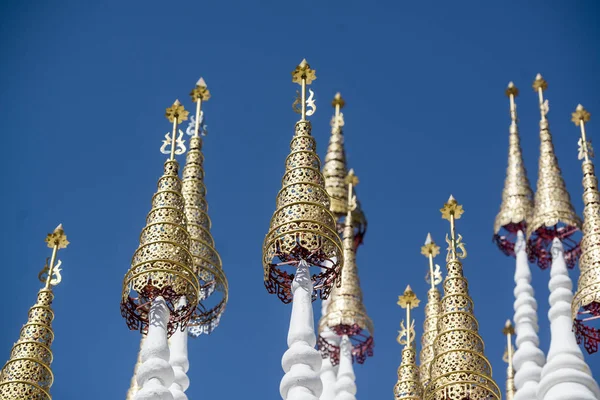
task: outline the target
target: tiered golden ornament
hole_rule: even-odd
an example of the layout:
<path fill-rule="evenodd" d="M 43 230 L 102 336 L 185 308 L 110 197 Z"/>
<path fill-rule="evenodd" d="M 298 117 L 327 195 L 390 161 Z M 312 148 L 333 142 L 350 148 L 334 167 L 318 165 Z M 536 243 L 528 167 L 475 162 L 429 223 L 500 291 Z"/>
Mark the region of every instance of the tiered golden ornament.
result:
<path fill-rule="evenodd" d="M 519 91 L 511 81 L 505 93 L 510 98 L 510 109 L 511 123 L 510 127 L 508 163 L 504 188 L 502 194 L 502 203 L 494 224 L 494 240 L 502 252 L 509 256 L 515 256 L 514 247 L 518 231 L 526 232 L 527 222 L 531 219 L 534 207 L 533 202 L 533 194 L 524 164 L 520 142 L 517 121 L 518 123 L 515 99 L 518 95 Z M 504 232 L 500 233 L 503 228 Z"/>
<path fill-rule="evenodd" d="M 312 115 L 315 109 L 313 97 L 314 93 L 310 90 L 310 97 L 306 100 L 306 86 L 316 79 L 315 72 L 304 59 L 292 73 L 293 81 L 301 86 L 300 98 L 296 101 L 300 106 L 301 119 L 296 123 L 294 136 L 290 144 L 291 151 L 286 160 L 286 171 L 282 180 L 282 188 L 277 195 L 276 210 L 270 222 L 270 228 L 265 238 L 263 248 L 263 262 L 265 286 L 269 293 L 276 294 L 285 304 L 292 301 L 291 285 L 294 275 L 284 270 L 285 266 L 295 267 L 301 260 L 321 269 L 319 273 L 312 276 L 314 292 L 313 299 L 319 294 L 321 298 L 327 298 L 335 282 L 339 282 L 339 273 L 344 261 L 340 238 L 335 229 L 335 220 L 330 210 L 330 199 L 324 187 L 324 179 L 320 169 L 320 161 L 316 151 L 316 141 L 311 135 L 311 123 L 305 117 Z"/>
<path fill-rule="evenodd" d="M 429 382 L 424 399 L 429 400 L 462 400 L 501 399 L 501 394 L 499 388 L 492 378 L 492 368 L 484 353 L 484 343 L 478 332 L 478 324 L 473 311 L 473 302 L 469 295 L 467 281 L 463 274 L 461 259 L 466 257 L 466 250 L 460 233 L 457 238 L 455 230 L 455 220 L 460 218 L 464 210 L 451 195 L 448 201 L 441 210 L 443 218 L 450 221 L 450 239 L 446 235 L 446 240 L 449 245 L 447 257 L 447 275 L 444 281 L 444 295 L 441 301 L 440 313 L 438 325 L 438 335 L 434 343 L 434 359 L 431 365 Z"/>
<path fill-rule="evenodd" d="M 434 342 L 437 335 L 437 328 L 440 306 L 440 293 L 437 287 L 442 281 L 442 275 L 439 265 L 434 264 L 434 259 L 440 252 L 440 248 L 432 239 L 430 234 L 428 233 L 424 246 L 421 247 L 421 254 L 428 258 L 429 262 L 429 269 L 426 280 L 431 286 L 427 293 L 428 299 L 425 309 L 425 319 L 423 325 L 423 333 L 421 339 L 420 366 L 420 380 L 424 388 L 428 385 L 430 377 L 430 365 L 434 358 Z"/>
<path fill-rule="evenodd" d="M 210 232 L 211 222 L 208 213 L 208 205 L 206 199 L 206 188 L 204 182 L 202 143 L 201 133 L 205 133 L 204 113 L 201 108 L 202 103 L 210 99 L 210 93 L 204 81 L 201 77 L 196 86 L 191 93 L 192 100 L 196 103 L 196 116 L 191 122 L 187 132 L 191 136 L 185 164 L 182 175 L 182 192 L 185 202 L 185 212 L 187 219 L 187 227 L 191 240 L 190 252 L 193 258 L 193 269 L 199 280 L 201 289 L 199 303 L 188 325 L 188 332 L 192 337 L 196 337 L 203 333 L 210 334 L 218 325 L 225 309 L 228 298 L 228 282 L 222 267 L 222 263 L 219 255 L 215 248 L 214 240 Z"/>
<path fill-rule="evenodd" d="M 52 322 L 54 318 L 54 313 L 51 306 L 54 296 L 52 288 L 61 282 L 61 261 L 56 259 L 58 250 L 66 248 L 69 243 L 61 224 L 53 232 L 47 235 L 46 240 L 48 247 L 52 248 L 52 256 L 38 276 L 44 287 L 38 292 L 37 301 L 29 310 L 28 320 L 21 330 L 19 339 L 13 346 L 9 359 L 0 372 L 0 398 L 4 400 L 51 400 L 50 389 L 53 383 L 54 377 L 50 366 L 53 360 L 51 348 L 54 337 Z"/>
<path fill-rule="evenodd" d="M 581 134 L 579 141 L 579 159 L 583 159 L 582 167 L 583 173 L 583 194 L 584 210 L 583 237 L 581 241 L 581 256 L 579 262 L 580 273 L 577 290 L 572 301 L 572 314 L 574 322 L 574 328 L 578 343 L 583 344 L 588 353 L 597 353 L 600 340 L 600 329 L 588 323 L 600 319 L 600 194 L 598 190 L 598 183 L 593 162 L 593 150 L 586 136 L 585 125 L 590 120 L 590 114 L 580 104 L 572 115 L 572 120 L 576 125 L 580 126 Z M 584 319 L 577 319 L 578 314 L 582 315 Z"/>
<path fill-rule="evenodd" d="M 124 277 L 121 306 L 121 312 L 125 319 L 129 328 L 133 330 L 147 331 L 150 306 L 152 301 L 159 296 L 164 298 L 171 312 L 167 329 L 170 336 L 177 328 L 184 329 L 198 303 L 200 289 L 198 279 L 192 270 L 193 264 L 190 248 L 190 238 L 186 225 L 186 218 L 184 212 L 184 200 L 181 192 L 182 184 L 178 174 L 179 165 L 175 158 L 175 154 L 182 154 L 185 150 L 182 137 L 183 133 L 177 129 L 179 123 L 187 119 L 188 113 L 177 100 L 172 107 L 167 108 L 166 116 L 173 124 L 172 134 L 167 134 L 161 150 L 171 156 L 164 164 L 164 172 L 158 182 L 158 189 L 152 200 L 152 207 L 140 237 L 140 244 L 133 256 L 131 267 Z M 186 306 L 175 307 L 183 295 L 186 299 Z M 165 149 L 170 146 L 170 150 Z"/>
<path fill-rule="evenodd" d="M 398 380 L 394 388 L 394 396 L 396 400 L 423 400 L 423 387 L 421 383 L 419 369 L 416 364 L 415 337 L 414 327 L 415 323 L 414 319 L 411 319 L 411 310 L 418 307 L 420 301 L 408 285 L 403 295 L 399 297 L 398 305 L 406 310 L 406 327 L 403 320 L 401 323 L 401 330 L 397 339 L 399 344 L 404 345 L 401 362 L 397 372 Z"/>
<path fill-rule="evenodd" d="M 547 83 L 539 73 L 534 81 L 533 88 L 538 94 L 541 117 L 540 124 L 540 152 L 537 190 L 535 194 L 534 212 L 531 221 L 528 222 L 527 233 L 530 261 L 536 262 L 540 268 L 545 269 L 551 265 L 552 257 L 549 248 L 554 238 L 559 238 L 563 242 L 565 259 L 569 268 L 574 268 L 580 250 L 577 242 L 571 239 L 572 234 L 581 228 L 581 220 L 576 214 L 573 207 L 561 173 L 555 153 L 547 117 L 549 110 L 548 100 L 544 100 L 543 93 L 547 88 Z"/>
<path fill-rule="evenodd" d="M 352 344 L 352 359 L 360 364 L 364 363 L 367 357 L 372 356 L 374 344 L 373 333 L 373 324 L 367 313 L 364 305 L 356 261 L 356 252 L 353 245 L 353 239 L 352 214 L 356 207 L 356 198 L 353 194 L 353 189 L 358 183 L 358 179 L 351 169 L 346 178 L 348 204 L 346 208 L 347 213 L 343 238 L 344 262 L 341 277 L 341 286 L 333 289 L 326 312 L 320 322 L 320 331 L 324 332 L 324 327 L 328 327 L 339 336 L 348 336 Z M 323 357 L 329 357 L 335 366 L 339 361 L 340 347 L 327 341 L 325 337 L 320 336 L 318 341 L 319 349 Z"/>

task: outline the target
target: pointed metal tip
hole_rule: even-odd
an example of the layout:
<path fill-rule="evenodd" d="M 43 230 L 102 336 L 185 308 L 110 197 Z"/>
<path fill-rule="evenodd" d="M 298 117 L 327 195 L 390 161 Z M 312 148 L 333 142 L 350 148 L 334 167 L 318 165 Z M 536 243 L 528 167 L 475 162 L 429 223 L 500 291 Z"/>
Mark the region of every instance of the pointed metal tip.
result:
<path fill-rule="evenodd" d="M 412 292 L 411 286 L 409 285 L 408 284 L 405 290 L 405 293 Z"/>
<path fill-rule="evenodd" d="M 304 58 L 299 65 L 301 67 L 303 67 L 307 65 L 308 64 L 306 59 Z"/>
<path fill-rule="evenodd" d="M 454 201 L 456 201 L 454 197 L 452 196 L 454 195 L 450 195 L 449 200 L 448 198 L 448 203 Z"/>
<path fill-rule="evenodd" d="M 179 100 L 177 98 L 173 104 L 174 105 L 180 105 L 181 104 Z"/>
<path fill-rule="evenodd" d="M 205 87 L 207 86 L 205 80 L 202 78 L 204 77 L 200 77 L 196 84 L 197 86 L 201 86 Z"/>
<path fill-rule="evenodd" d="M 536 80 L 542 80 L 543 78 L 541 74 L 539 72 L 536 76 Z"/>
<path fill-rule="evenodd" d="M 505 327 L 508 328 L 512 326 L 512 323 L 510 319 L 508 319 L 505 324 Z"/>
<path fill-rule="evenodd" d="M 585 108 L 580 104 L 579 103 L 576 109 L 577 111 L 581 111 Z"/>
<path fill-rule="evenodd" d="M 432 238 L 430 233 L 428 233 L 425 241 L 425 245 L 430 244 L 433 242 Z"/>
<path fill-rule="evenodd" d="M 64 230 L 61 222 L 55 229 L 54 232 L 56 232 L 60 230 Z"/>
<path fill-rule="evenodd" d="M 337 92 L 335 96 L 335 99 L 341 99 L 341 93 L 339 92 Z"/>
<path fill-rule="evenodd" d="M 508 85 L 509 90 L 510 88 L 514 88 L 515 86 L 513 82 L 511 80 Z"/>

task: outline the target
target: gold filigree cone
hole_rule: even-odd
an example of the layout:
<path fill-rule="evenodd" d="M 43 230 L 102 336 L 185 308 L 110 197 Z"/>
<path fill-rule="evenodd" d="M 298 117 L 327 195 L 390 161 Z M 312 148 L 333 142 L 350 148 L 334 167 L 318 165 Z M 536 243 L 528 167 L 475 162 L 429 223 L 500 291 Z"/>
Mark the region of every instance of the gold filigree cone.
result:
<path fill-rule="evenodd" d="M 348 173 L 344 144 L 344 138 L 342 128 L 344 124 L 343 118 L 343 114 L 333 116 L 331 124 L 331 134 L 323 168 L 323 175 L 325 179 L 325 187 L 328 193 L 331 197 L 331 210 L 338 219 L 344 217 L 347 211 L 348 195 L 347 187 L 345 180 Z M 340 94 L 339 99 L 334 99 L 334 107 L 338 104 L 343 101 Z"/>
<path fill-rule="evenodd" d="M 396 400 L 419 400 L 423 399 L 423 387 L 420 380 L 419 373 L 419 369 L 416 364 L 416 354 L 414 347 L 406 346 L 402 352 L 402 360 L 397 372 L 398 376 L 398 380 L 394 388 L 394 396 Z"/>

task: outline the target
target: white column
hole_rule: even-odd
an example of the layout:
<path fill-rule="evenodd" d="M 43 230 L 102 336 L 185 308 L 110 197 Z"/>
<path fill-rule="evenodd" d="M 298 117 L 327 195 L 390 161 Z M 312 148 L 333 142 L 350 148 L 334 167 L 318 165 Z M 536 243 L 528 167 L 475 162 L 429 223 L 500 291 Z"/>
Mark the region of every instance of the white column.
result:
<path fill-rule="evenodd" d="M 577 344 L 575 336 L 572 331 L 571 304 L 573 296 L 572 289 L 572 283 L 567 270 L 562 243 L 556 237 L 552 244 L 552 255 L 551 278 L 549 284 L 550 293 L 549 300 L 551 306 L 548 315 L 550 321 L 551 335 L 551 341 L 546 364 L 542 370 L 541 379 L 538 387 L 537 396 L 538 400 L 600 400 L 600 390 L 583 358 L 581 350 Z"/>
<path fill-rule="evenodd" d="M 168 388 L 173 383 L 174 377 L 173 369 L 169 363 L 169 352 L 167 332 L 167 325 L 170 316 L 170 312 L 163 297 L 160 296 L 153 300 L 150 309 L 148 330 L 146 339 L 141 350 L 141 357 L 142 363 L 139 368 L 137 374 L 137 380 L 140 387 L 139 391 L 134 395 L 134 400 L 173 400 L 173 397 Z"/>
<path fill-rule="evenodd" d="M 174 400 L 188 400 L 187 396 L 184 392 L 189 388 L 190 381 L 187 375 L 187 371 L 189 370 L 189 365 L 187 345 L 188 337 L 188 331 L 187 327 L 182 332 L 179 328 L 170 338 L 170 356 L 169 360 L 174 372 L 174 381 L 169 388 Z M 177 307 L 181 307 L 186 305 L 186 299 L 182 296 Z"/>
<path fill-rule="evenodd" d="M 352 345 L 347 335 L 344 335 L 340 344 L 340 361 L 336 387 L 336 395 L 335 400 L 356 400 L 355 394 L 356 396 L 357 388 L 355 382 L 355 375 L 353 370 L 352 355 L 351 353 L 352 349 Z"/>
<path fill-rule="evenodd" d="M 320 374 L 323 390 L 319 400 L 335 400 L 335 389 L 338 366 L 333 366 L 329 357 L 322 360 L 322 365 Z M 321 334 L 322 337 L 330 343 L 339 345 L 339 337 L 326 326 Z M 323 317 L 326 315 L 327 310 L 330 300 L 327 299 L 322 301 L 322 307 L 321 311 Z"/>
<path fill-rule="evenodd" d="M 516 285 L 514 291 L 514 316 L 516 339 L 516 350 L 513 356 L 513 361 L 515 372 L 514 380 L 516 392 L 513 400 L 534 400 L 545 359 L 544 352 L 539 348 L 537 302 L 534 296 L 534 291 L 531 285 L 531 273 L 527 258 L 526 243 L 523 232 L 519 230 L 515 244 L 516 264 L 514 279 Z"/>
<path fill-rule="evenodd" d="M 320 354 L 315 348 L 316 340 L 313 317 L 312 300 L 313 285 L 309 271 L 308 263 L 301 261 L 298 266 L 292 285 L 293 300 L 291 317 L 287 340 L 288 348 L 282 358 L 282 366 L 285 374 L 280 383 L 280 395 L 285 400 L 317 400 L 322 392 L 322 383 L 319 375 L 322 361 Z"/>

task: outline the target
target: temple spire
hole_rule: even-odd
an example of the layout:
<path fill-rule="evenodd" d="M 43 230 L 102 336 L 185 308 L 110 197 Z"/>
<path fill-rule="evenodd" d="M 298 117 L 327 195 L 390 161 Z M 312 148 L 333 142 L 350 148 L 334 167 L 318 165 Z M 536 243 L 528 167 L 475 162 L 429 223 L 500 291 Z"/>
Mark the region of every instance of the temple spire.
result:
<path fill-rule="evenodd" d="M 540 268 L 545 269 L 549 267 L 552 260 L 550 248 L 555 237 L 561 240 L 565 249 L 565 258 L 569 268 L 574 268 L 579 251 L 579 246 L 577 242 L 573 241 L 570 237 L 574 232 L 581 228 L 581 221 L 574 210 L 561 173 L 555 153 L 547 117 L 549 110 L 549 104 L 543 94 L 548 85 L 539 73 L 533 84 L 533 89 L 537 92 L 541 117 L 540 124 L 540 152 L 538 178 L 533 215 L 527 226 L 527 235 L 530 250 L 529 254 L 531 261 L 535 260 Z"/>
<path fill-rule="evenodd" d="M 440 293 L 436 286 L 442 282 L 442 276 L 440 266 L 434 263 L 434 259 L 440 252 L 440 247 L 432 240 L 430 232 L 428 233 L 425 243 L 421 248 L 421 254 L 428 258 L 429 264 L 429 270 L 426 276 L 426 280 L 431 286 L 427 293 L 428 299 L 425 309 L 425 319 L 423 325 L 423 333 L 421 339 L 420 366 L 420 380 L 425 388 L 429 382 L 430 374 L 430 365 L 434 358 L 434 342 L 438 332 L 437 328 L 440 304 Z"/>
<path fill-rule="evenodd" d="M 478 324 L 473 312 L 474 305 L 468 291 L 468 283 L 463 274 L 463 267 L 460 259 L 467 257 L 465 245 L 460 234 L 456 234 L 455 221 L 461 217 L 464 210 L 451 195 L 448 201 L 441 210 L 442 218 L 450 221 L 450 237 L 446 236 L 446 241 L 449 245 L 446 259 L 447 263 L 447 275 L 444 282 L 444 294 L 441 303 L 437 337 L 434 343 L 435 356 L 431 366 L 430 381 L 426 389 L 425 400 L 432 400 L 442 398 L 446 400 L 460 400 L 501 399 L 501 393 L 491 375 L 491 366 L 484 354 L 484 344 L 478 333 Z"/>
<path fill-rule="evenodd" d="M 419 369 L 416 363 L 415 336 L 415 321 L 411 316 L 411 311 L 419 305 L 420 301 L 412 290 L 409 284 L 405 290 L 402 296 L 399 296 L 398 305 L 406 310 L 406 320 L 401 322 L 401 330 L 397 339 L 399 344 L 404 345 L 401 363 L 398 369 L 398 380 L 394 388 L 394 396 L 396 400 L 423 400 L 423 387 L 420 380 L 419 373 Z"/>
<path fill-rule="evenodd" d="M 506 177 L 502 194 L 502 203 L 494 224 L 494 239 L 498 246 L 506 255 L 515 256 L 514 247 L 517 232 L 526 230 L 527 223 L 533 214 L 533 195 L 524 165 L 518 129 L 517 107 L 515 100 L 519 92 L 514 83 L 510 82 L 505 92 L 510 102 L 510 108 L 511 124 L 509 130 L 509 147 L 508 164 L 506 172 Z"/>
<path fill-rule="evenodd" d="M 513 400 L 515 393 L 514 375 L 513 362 L 513 350 L 512 337 L 514 334 L 514 328 L 510 320 L 507 320 L 503 329 L 503 333 L 506 337 L 507 341 L 507 347 L 503 359 L 507 364 L 506 393 L 505 400 Z"/>
<path fill-rule="evenodd" d="M 374 343 L 373 336 L 373 324 L 367 313 L 364 305 L 356 261 L 356 253 L 353 244 L 352 214 L 357 207 L 356 198 L 353 192 L 354 188 L 358 183 L 358 178 L 351 169 L 346 178 L 348 206 L 343 236 L 344 264 L 342 271 L 341 286 L 334 288 L 327 309 L 327 313 L 320 323 L 328 327 L 340 337 L 347 336 L 350 341 L 352 349 L 352 360 L 362 364 L 368 356 L 372 356 Z M 319 337 L 319 347 L 324 356 L 331 357 L 333 365 L 337 363 L 340 348 L 333 343 L 327 341 L 324 337 Z"/>
<path fill-rule="evenodd" d="M 582 343 L 589 353 L 597 352 L 600 341 L 600 331 L 597 324 L 600 313 L 600 238 L 598 234 L 600 230 L 600 194 L 598 190 L 598 183 L 593 162 L 593 149 L 586 136 L 585 124 L 590 120 L 590 114 L 580 104 L 572 115 L 572 121 L 580 127 L 581 135 L 579 142 L 579 160 L 583 159 L 582 167 L 583 171 L 583 195 L 584 209 L 583 237 L 581 241 L 581 256 L 579 262 L 580 273 L 577 290 L 572 303 L 572 316 L 578 343 Z M 576 317 L 581 314 L 581 320 Z"/>
<path fill-rule="evenodd" d="M 46 260 L 46 264 L 38 276 L 44 286 L 38 293 L 36 302 L 29 310 L 27 323 L 22 327 L 18 341 L 13 346 L 9 359 L 0 372 L 0 399 L 24 399 L 51 400 L 50 390 L 54 379 L 51 367 L 53 356 L 51 348 L 54 337 L 51 323 L 54 317 L 52 302 L 54 297 L 53 288 L 61 282 L 61 261 L 57 259 L 58 250 L 66 248 L 69 244 L 61 223 L 52 233 L 48 234 L 45 240 L 52 253 L 50 261 Z"/>

